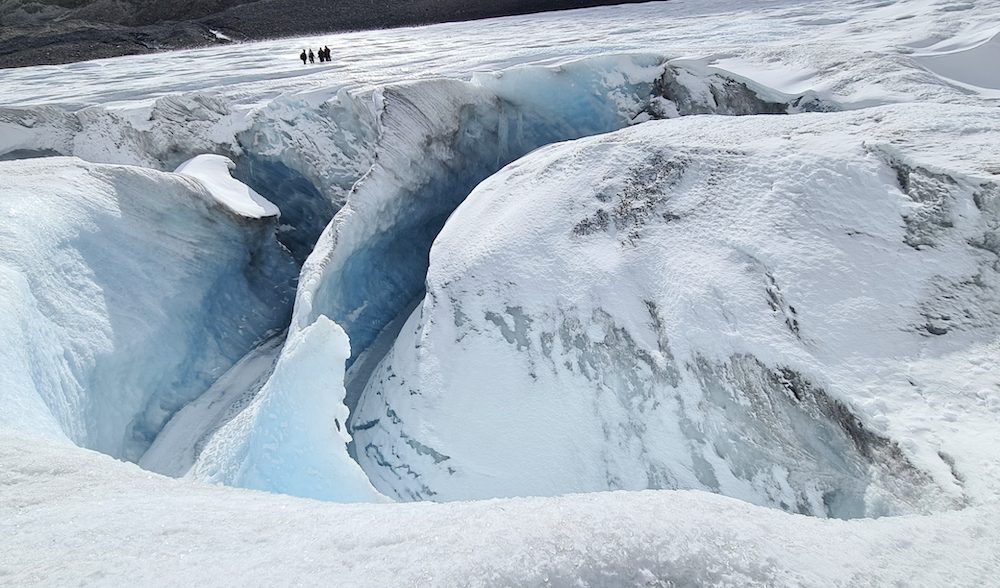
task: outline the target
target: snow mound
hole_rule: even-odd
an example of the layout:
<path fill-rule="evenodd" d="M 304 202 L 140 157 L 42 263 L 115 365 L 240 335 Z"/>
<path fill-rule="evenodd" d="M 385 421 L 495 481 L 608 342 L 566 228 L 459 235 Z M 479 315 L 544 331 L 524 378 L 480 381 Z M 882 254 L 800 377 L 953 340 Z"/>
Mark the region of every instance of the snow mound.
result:
<path fill-rule="evenodd" d="M 994 109 L 900 105 L 844 114 L 805 114 L 793 117 L 694 117 L 644 124 L 620 132 L 539 149 L 481 183 L 451 217 L 432 247 L 426 295 L 367 384 L 351 422 L 358 459 L 380 491 L 401 498 L 447 500 L 620 489 L 698 488 L 801 513 L 849 518 L 951 508 L 997 494 L 1000 479 L 980 461 L 996 461 L 975 439 L 999 434 L 993 413 L 981 410 L 980 390 L 1000 387 L 1000 377 L 981 366 L 1000 332 L 997 185 L 986 172 L 1000 119 Z M 956 431 L 939 408 L 946 403 L 968 426 Z M 945 132 L 962 146 L 943 151 L 938 138 Z M 935 370 L 967 383 L 958 389 Z"/>
<path fill-rule="evenodd" d="M 280 213 L 276 206 L 246 185 L 232 177 L 230 171 L 235 168 L 235 163 L 226 156 L 207 154 L 194 157 L 178 166 L 174 172 L 197 179 L 216 200 L 235 213 L 250 218 L 278 217 Z"/>

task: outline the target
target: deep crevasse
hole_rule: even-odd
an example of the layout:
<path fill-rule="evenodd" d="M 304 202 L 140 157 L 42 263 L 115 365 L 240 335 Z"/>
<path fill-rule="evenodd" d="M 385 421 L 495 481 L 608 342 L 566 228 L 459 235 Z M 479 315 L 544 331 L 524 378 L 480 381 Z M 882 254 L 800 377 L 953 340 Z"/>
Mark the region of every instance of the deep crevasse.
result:
<path fill-rule="evenodd" d="M 472 81 L 432 80 L 393 85 L 373 90 L 317 92 L 279 97 L 244 120 L 210 93 L 161 98 L 147 111 L 123 114 L 93 108 L 71 115 L 48 109 L 4 112 L 7 127 L 30 123 L 44 130 L 29 148 L 70 152 L 100 159 L 167 168 L 192 154 L 191 150 L 223 152 L 236 159 L 236 175 L 276 202 L 283 212 L 278 238 L 301 261 L 325 226 L 302 271 L 288 343 L 270 365 L 254 361 L 255 377 L 226 376 L 248 388 L 237 394 L 219 396 L 239 408 L 281 405 L 267 399 L 295 387 L 295 373 L 324 368 L 322 355 L 293 353 L 315 321 L 331 318 L 349 334 L 353 348 L 347 366 L 364 357 L 348 375 L 345 402 L 353 408 L 373 369 L 423 290 L 429 247 L 447 218 L 475 185 L 509 162 L 541 145 L 611 131 L 648 118 L 706 113 L 749 114 L 831 109 L 838 106 L 813 94 L 787 95 L 689 59 L 666 66 L 659 56 L 614 56 L 588 59 L 555 67 L 528 67 L 474 77 Z M 194 475 L 226 483 L 327 498 L 342 496 L 343 468 L 325 467 L 329 454 L 304 455 L 294 444 L 260 443 L 259 438 L 285 439 L 281 428 L 294 427 L 295 419 L 258 418 L 229 409 L 193 430 L 175 427 L 177 435 L 196 436 L 184 445 L 193 453 L 168 468 L 177 475 L 193 468 Z M 348 426 L 332 418 L 322 426 L 340 429 L 336 435 L 315 428 L 338 446 Z M 422 455 L 436 455 L 431 447 L 413 439 L 409 446 Z M 677 483 L 649 478 L 645 484 L 655 487 Z M 330 381 L 328 392 L 336 399 L 339 385 Z M 495 312 L 489 321 L 500 326 L 505 320 Z M 341 414 L 333 405 L 323 415 Z M 380 336 L 385 340 L 365 356 Z M 267 385 L 271 370 L 279 380 Z"/>

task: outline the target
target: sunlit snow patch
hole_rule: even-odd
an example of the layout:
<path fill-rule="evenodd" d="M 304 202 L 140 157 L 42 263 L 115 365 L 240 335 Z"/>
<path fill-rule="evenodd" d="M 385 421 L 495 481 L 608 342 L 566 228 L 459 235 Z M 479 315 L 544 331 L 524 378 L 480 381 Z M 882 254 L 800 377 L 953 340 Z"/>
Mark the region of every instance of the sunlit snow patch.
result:
<path fill-rule="evenodd" d="M 260 218 L 280 215 L 279 208 L 245 184 L 233 178 L 229 171 L 236 167 L 232 160 L 221 155 L 205 154 L 194 157 L 179 166 L 174 172 L 197 179 L 215 199 L 235 213 L 250 218 Z"/>

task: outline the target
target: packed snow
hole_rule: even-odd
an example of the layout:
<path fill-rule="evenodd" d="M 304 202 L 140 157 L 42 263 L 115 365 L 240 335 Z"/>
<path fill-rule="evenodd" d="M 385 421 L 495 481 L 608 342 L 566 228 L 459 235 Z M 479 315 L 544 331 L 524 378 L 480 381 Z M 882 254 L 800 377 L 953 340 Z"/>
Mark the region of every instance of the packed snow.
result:
<path fill-rule="evenodd" d="M 0 432 L 0 582 L 12 585 L 142 585 L 325 584 L 336 580 L 364 586 L 783 586 L 990 585 L 1000 571 L 1000 512 L 995 504 L 927 516 L 910 516 L 846 522 L 790 514 L 707 493 L 688 491 L 604 492 L 549 499 L 529 498 L 438 504 L 433 503 L 342 505 L 167 479 L 91 452 Z"/>
<path fill-rule="evenodd" d="M 474 585 L 984 585 L 999 574 L 1000 413 L 1000 86 L 995 71 L 1000 1 L 714 0 L 652 3 L 393 30 L 317 36 L 0 72 L 0 584 L 311 583 Z M 306 67 L 296 57 L 303 46 L 330 45 L 333 63 Z"/>
<path fill-rule="evenodd" d="M 950 47 L 945 51 L 922 53 L 916 59 L 929 69 L 947 79 L 966 85 L 970 90 L 980 92 L 984 89 L 1000 90 L 1000 74 L 995 66 L 1000 58 L 1000 31 L 986 40 L 970 47 L 955 48 Z"/>
<path fill-rule="evenodd" d="M 197 156 L 179 166 L 174 172 L 199 180 L 214 198 L 235 213 L 250 218 L 260 218 L 280 215 L 279 209 L 248 186 L 231 177 L 230 171 L 236 164 L 224 156 L 206 154 Z"/>

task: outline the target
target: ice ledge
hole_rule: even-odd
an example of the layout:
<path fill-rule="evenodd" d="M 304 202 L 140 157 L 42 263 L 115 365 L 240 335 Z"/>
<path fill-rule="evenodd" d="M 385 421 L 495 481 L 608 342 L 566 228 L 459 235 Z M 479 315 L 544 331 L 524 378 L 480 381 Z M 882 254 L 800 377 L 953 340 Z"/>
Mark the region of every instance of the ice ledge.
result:
<path fill-rule="evenodd" d="M 233 178 L 230 172 L 235 168 L 234 162 L 225 156 L 210 154 L 203 154 L 186 161 L 176 168 L 175 172 L 198 180 L 217 201 L 236 214 L 249 218 L 278 217 L 280 213 L 278 207 L 245 184 Z"/>

